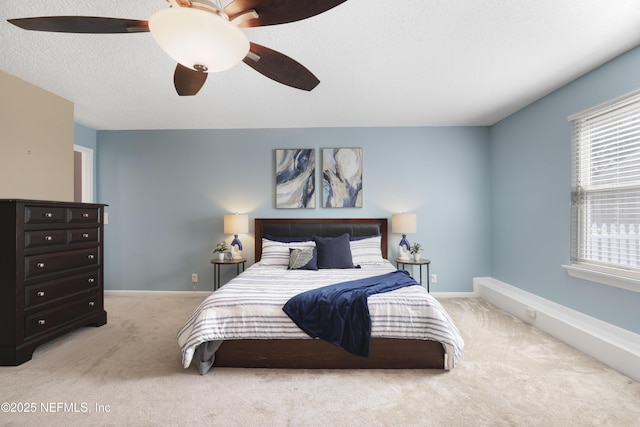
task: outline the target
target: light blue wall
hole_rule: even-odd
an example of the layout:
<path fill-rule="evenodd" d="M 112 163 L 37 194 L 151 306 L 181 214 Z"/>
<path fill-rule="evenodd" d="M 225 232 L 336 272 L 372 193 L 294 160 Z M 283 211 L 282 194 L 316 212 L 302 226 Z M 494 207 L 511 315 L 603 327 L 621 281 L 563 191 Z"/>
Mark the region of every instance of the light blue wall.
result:
<path fill-rule="evenodd" d="M 74 144 L 93 149 L 95 153 L 97 146 L 97 131 L 77 123 L 74 123 Z"/>
<path fill-rule="evenodd" d="M 640 87 L 640 47 L 619 57 L 495 125 L 491 129 L 492 241 L 492 276 L 500 280 L 561 304 L 633 331 L 640 333 L 640 294 L 612 287 L 571 278 L 561 266 L 570 262 L 570 126 L 568 116 L 636 89 Z"/>
<path fill-rule="evenodd" d="M 390 217 L 392 213 L 407 211 L 417 213 L 419 231 L 408 239 L 425 245 L 423 256 L 432 260 L 431 272 L 438 274 L 439 282 L 431 288 L 439 292 L 472 291 L 472 277 L 490 275 L 490 157 L 488 128 L 348 128 L 314 129 L 127 131 L 98 131 L 98 201 L 108 204 L 109 222 L 105 230 L 105 289 L 158 290 L 192 290 L 191 273 L 199 273 L 198 290 L 212 290 L 213 270 L 209 262 L 215 242 L 233 237 L 223 234 L 223 214 L 237 212 L 248 213 L 251 219 L 258 217 Z M 324 147 L 362 147 L 364 151 L 364 207 L 341 209 L 274 209 L 274 148 L 319 148 Z M 248 236 L 241 236 L 249 263 L 253 263 L 253 223 Z M 391 234 L 390 253 L 395 256 L 400 236 Z M 222 269 L 225 282 L 235 269 Z M 320 167 L 320 152 L 316 165 Z"/>

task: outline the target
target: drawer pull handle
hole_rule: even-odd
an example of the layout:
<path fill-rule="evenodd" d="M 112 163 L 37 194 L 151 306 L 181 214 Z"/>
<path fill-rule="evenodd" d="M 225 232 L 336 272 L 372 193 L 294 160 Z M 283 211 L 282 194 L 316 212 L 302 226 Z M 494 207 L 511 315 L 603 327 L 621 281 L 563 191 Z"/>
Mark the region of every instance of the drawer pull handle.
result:
<path fill-rule="evenodd" d="M 91 301 L 87 304 L 91 307 L 95 306 L 95 302 Z"/>
<path fill-rule="evenodd" d="M 84 218 L 89 218 L 89 214 L 87 213 L 83 213 L 82 216 Z"/>
<path fill-rule="evenodd" d="M 43 297 L 45 296 L 45 292 L 43 291 L 38 291 L 37 294 L 38 297 Z"/>
<path fill-rule="evenodd" d="M 95 258 L 96 257 L 92 254 L 89 254 L 87 258 L 91 260 Z"/>
<path fill-rule="evenodd" d="M 51 241 L 53 240 L 52 236 L 47 235 L 47 236 L 44 237 L 44 240 L 47 241 Z"/>
<path fill-rule="evenodd" d="M 88 281 L 88 283 L 94 283 L 95 279 L 93 278 L 89 278 Z"/>
<path fill-rule="evenodd" d="M 37 321 L 38 325 L 45 325 L 46 321 L 43 319 L 41 319 Z"/>
<path fill-rule="evenodd" d="M 37 267 L 39 268 L 43 268 L 45 267 L 45 263 L 39 262 L 41 263 L 37 263 Z"/>
<path fill-rule="evenodd" d="M 89 234 L 87 233 L 83 233 L 82 236 L 84 238 L 88 238 L 89 236 Z"/>
<path fill-rule="evenodd" d="M 47 212 L 44 214 L 45 218 L 52 218 L 53 216 L 54 215 L 50 212 Z"/>

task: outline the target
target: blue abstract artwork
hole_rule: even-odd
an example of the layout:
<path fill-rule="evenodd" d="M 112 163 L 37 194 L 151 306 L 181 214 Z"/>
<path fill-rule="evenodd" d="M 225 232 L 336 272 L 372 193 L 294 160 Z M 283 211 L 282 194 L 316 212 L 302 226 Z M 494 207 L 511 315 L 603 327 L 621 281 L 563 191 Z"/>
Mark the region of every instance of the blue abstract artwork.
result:
<path fill-rule="evenodd" d="M 322 175 L 323 197 L 323 207 L 363 207 L 363 152 L 362 148 L 324 148 L 322 151 Z"/>
<path fill-rule="evenodd" d="M 275 149 L 276 161 L 276 169 L 275 173 L 276 183 L 276 208 L 316 208 L 316 198 L 315 194 L 316 180 L 315 149 Z"/>

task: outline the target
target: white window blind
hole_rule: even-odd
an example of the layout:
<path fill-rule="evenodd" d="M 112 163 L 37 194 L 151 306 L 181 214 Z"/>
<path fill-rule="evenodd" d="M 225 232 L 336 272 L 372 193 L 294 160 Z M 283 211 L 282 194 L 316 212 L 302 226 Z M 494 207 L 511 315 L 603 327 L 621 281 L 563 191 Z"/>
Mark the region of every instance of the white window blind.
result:
<path fill-rule="evenodd" d="M 630 278 L 640 280 L 640 91 L 571 117 L 573 158 L 572 173 L 572 264 Z"/>

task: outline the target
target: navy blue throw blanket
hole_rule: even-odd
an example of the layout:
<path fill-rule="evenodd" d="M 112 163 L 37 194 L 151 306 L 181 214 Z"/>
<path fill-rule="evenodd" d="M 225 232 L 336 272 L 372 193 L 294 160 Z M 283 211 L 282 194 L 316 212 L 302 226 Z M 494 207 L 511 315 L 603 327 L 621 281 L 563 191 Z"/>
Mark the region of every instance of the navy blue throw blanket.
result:
<path fill-rule="evenodd" d="M 391 291 L 408 286 L 420 285 L 405 271 L 399 270 L 387 274 L 335 284 L 304 292 L 293 297 L 284 305 L 283 310 L 303 331 L 313 338 L 320 338 L 343 348 L 353 354 L 364 357 L 369 355 L 371 332 L 371 320 L 367 300 L 370 295 Z"/>

